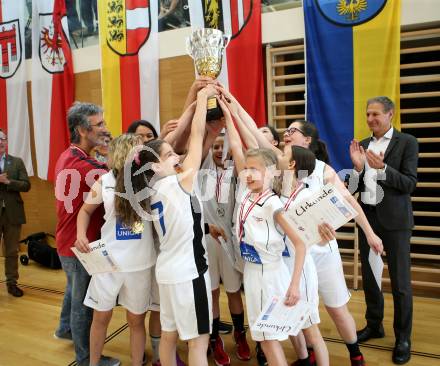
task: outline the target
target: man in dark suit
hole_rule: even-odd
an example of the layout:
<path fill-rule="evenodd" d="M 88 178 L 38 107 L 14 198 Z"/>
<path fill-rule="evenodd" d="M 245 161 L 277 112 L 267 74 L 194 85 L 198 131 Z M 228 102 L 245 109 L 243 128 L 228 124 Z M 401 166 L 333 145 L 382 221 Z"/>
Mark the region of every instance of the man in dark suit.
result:
<path fill-rule="evenodd" d="M 0 233 L 3 237 L 5 249 L 5 273 L 8 291 L 12 296 L 19 297 L 23 296 L 23 291 L 17 286 L 18 274 L 18 254 L 21 225 L 26 222 L 24 210 L 23 201 L 19 192 L 27 192 L 31 187 L 25 165 L 21 159 L 7 154 L 7 136 L 0 128 Z"/>
<path fill-rule="evenodd" d="M 415 190 L 417 181 L 418 145 L 415 137 L 398 131 L 392 127 L 394 103 L 388 97 L 377 97 L 368 100 L 366 113 L 368 126 L 372 132 L 372 136 L 360 142 L 353 141 L 350 146 L 350 156 L 359 180 L 360 202 L 374 231 L 382 240 L 386 254 L 394 304 L 394 330 L 396 341 L 393 353 L 393 363 L 404 364 L 410 360 L 410 340 L 412 325 L 412 301 L 410 247 L 411 232 L 414 224 L 410 194 Z M 384 301 L 382 293 L 374 277 L 368 259 L 370 250 L 363 232 L 359 229 L 359 240 L 362 268 L 363 285 L 367 307 L 366 314 L 367 326 L 358 332 L 359 341 L 366 341 L 371 338 L 381 338 L 385 336 L 382 324 L 384 313 Z"/>

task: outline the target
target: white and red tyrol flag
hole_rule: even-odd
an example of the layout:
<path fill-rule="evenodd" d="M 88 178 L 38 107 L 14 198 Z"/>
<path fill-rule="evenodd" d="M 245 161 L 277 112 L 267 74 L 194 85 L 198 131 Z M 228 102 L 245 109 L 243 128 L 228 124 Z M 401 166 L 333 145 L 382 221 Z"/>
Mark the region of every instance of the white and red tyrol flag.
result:
<path fill-rule="evenodd" d="M 236 97 L 240 103 L 254 119 L 258 125 L 265 125 L 266 119 L 263 71 L 263 62 L 261 32 L 261 0 L 188 0 L 191 25 L 192 29 L 207 28 L 213 28 L 218 29 L 231 36 L 231 40 L 225 51 L 221 73 L 218 78 L 230 91 Z"/>
<path fill-rule="evenodd" d="M 69 133 L 66 118 L 67 111 L 74 101 L 74 79 L 71 48 L 70 46 L 65 4 L 65 0 L 33 0 L 32 32 L 32 102 L 36 155 L 38 171 L 38 177 L 53 181 L 55 164 L 58 157 L 69 145 Z"/>
<path fill-rule="evenodd" d="M 25 1 L 16 1 L 0 0 L 0 128 L 8 135 L 8 151 L 11 155 L 19 157 L 23 160 L 29 175 L 33 175 L 30 142 L 30 134 L 26 82 L 26 73 L 24 47 L 24 35 L 26 19 L 25 14 Z"/>

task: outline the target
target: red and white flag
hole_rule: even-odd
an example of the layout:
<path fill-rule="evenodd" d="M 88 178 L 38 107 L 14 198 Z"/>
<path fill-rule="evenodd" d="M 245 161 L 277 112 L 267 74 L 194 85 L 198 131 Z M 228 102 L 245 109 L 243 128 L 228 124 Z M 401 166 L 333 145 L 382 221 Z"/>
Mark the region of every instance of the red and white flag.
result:
<path fill-rule="evenodd" d="M 26 19 L 25 14 L 25 1 L 10 1 L 0 0 L 0 128 L 8 135 L 8 151 L 11 155 L 19 157 L 23 160 L 29 175 L 33 175 L 30 142 L 30 134 L 26 82 L 26 73 L 24 47 L 24 35 Z"/>
<path fill-rule="evenodd" d="M 240 103 L 254 119 L 258 125 L 265 125 L 266 121 L 263 70 L 263 63 L 261 29 L 261 0 L 188 0 L 191 24 L 192 29 L 207 28 L 213 28 L 218 29 L 231 36 L 231 40 L 225 51 L 221 73 L 218 78 L 230 91 L 236 97 Z"/>
<path fill-rule="evenodd" d="M 126 132 L 128 126 L 135 120 L 144 119 L 149 121 L 159 132 L 159 58 L 158 35 L 158 0 L 99 0 L 98 5 L 98 11 L 99 19 L 106 19 L 99 22 L 100 45 L 101 51 L 101 71 L 102 101 L 104 108 L 104 115 L 109 129 L 114 136 Z"/>
<path fill-rule="evenodd" d="M 65 0 L 33 0 L 32 33 L 32 101 L 34 129 L 38 177 L 53 181 L 55 164 L 59 156 L 69 145 L 69 134 L 66 117 L 67 111 L 74 101 L 74 79 L 72 57 L 70 46 L 65 4 Z"/>

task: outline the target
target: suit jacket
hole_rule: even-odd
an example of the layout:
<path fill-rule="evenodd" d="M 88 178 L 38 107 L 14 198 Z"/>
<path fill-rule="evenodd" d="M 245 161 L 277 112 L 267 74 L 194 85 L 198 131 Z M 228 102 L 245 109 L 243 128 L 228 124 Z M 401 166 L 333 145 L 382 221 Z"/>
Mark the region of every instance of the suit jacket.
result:
<path fill-rule="evenodd" d="M 7 216 L 8 222 L 12 224 L 22 224 L 26 223 L 23 201 L 19 192 L 25 192 L 29 191 L 31 186 L 25 166 L 22 159 L 7 154 L 5 157 L 4 170 L 7 174 L 11 184 L 0 183 L 0 205 L 4 204 L 3 210 L 2 214 Z"/>
<path fill-rule="evenodd" d="M 388 230 L 396 230 L 411 229 L 414 225 L 413 215 L 410 194 L 415 190 L 417 181 L 418 151 L 418 142 L 414 136 L 400 132 L 394 129 L 392 138 L 384 155 L 384 161 L 387 165 L 385 172 L 378 174 L 378 184 L 383 190 L 384 196 L 381 202 L 376 205 L 376 213 L 383 227 Z M 365 191 L 364 175 L 365 169 L 360 176 L 358 189 L 361 193 Z M 360 141 L 363 148 L 367 149 L 372 137 Z M 361 200 L 361 194 L 358 199 L 363 209 L 365 205 Z"/>

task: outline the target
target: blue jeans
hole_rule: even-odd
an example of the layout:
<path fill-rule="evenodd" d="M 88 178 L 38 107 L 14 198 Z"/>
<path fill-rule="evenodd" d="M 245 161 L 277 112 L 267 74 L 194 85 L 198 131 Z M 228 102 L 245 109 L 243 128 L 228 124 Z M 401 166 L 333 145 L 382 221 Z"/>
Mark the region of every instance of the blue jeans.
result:
<path fill-rule="evenodd" d="M 89 285 L 90 277 L 76 257 L 60 256 L 60 260 L 67 277 L 67 283 L 60 318 L 60 326 L 58 330 L 61 333 L 65 331 L 71 330 L 76 356 L 76 360 L 78 364 L 89 358 L 89 341 L 93 310 L 85 306 L 83 302 Z"/>

